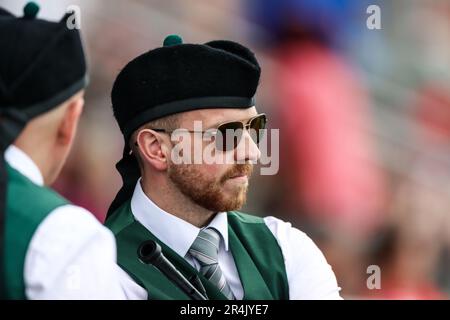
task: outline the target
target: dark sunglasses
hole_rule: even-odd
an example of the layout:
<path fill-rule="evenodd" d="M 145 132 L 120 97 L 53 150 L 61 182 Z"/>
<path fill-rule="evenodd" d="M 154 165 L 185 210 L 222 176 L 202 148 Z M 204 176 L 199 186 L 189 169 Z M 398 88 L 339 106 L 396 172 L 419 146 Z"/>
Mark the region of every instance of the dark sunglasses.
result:
<path fill-rule="evenodd" d="M 217 128 L 209 129 L 205 131 L 200 131 L 184 130 L 191 133 L 204 133 L 213 135 L 215 137 L 216 149 L 223 151 L 229 151 L 236 148 L 241 140 L 244 130 L 248 131 L 253 141 L 258 145 L 262 139 L 267 122 L 267 116 L 263 113 L 251 118 L 245 122 L 243 121 L 232 121 L 219 124 Z M 169 130 L 158 128 L 148 128 L 158 132 L 172 133 L 176 130 Z"/>

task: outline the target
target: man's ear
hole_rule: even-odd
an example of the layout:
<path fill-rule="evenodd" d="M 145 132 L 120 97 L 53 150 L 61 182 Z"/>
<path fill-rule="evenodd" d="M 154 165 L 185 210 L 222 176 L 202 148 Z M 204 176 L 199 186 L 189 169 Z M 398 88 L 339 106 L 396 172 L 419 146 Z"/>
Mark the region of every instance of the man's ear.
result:
<path fill-rule="evenodd" d="M 148 163 L 157 170 L 162 171 L 166 170 L 168 166 L 168 154 L 169 150 L 166 145 L 163 139 L 154 131 L 150 129 L 142 129 L 138 134 L 136 138 L 136 143 L 137 143 L 141 158 L 144 162 Z"/>
<path fill-rule="evenodd" d="M 71 144 L 75 136 L 79 120 L 83 109 L 84 103 L 84 99 L 82 95 L 69 101 L 64 113 L 64 115 L 58 129 L 57 136 L 58 143 L 65 146 Z"/>

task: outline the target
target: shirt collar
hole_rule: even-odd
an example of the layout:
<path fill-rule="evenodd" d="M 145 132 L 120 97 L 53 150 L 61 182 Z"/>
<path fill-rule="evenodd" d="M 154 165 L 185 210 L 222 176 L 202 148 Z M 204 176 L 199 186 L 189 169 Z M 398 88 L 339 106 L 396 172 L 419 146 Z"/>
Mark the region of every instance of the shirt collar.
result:
<path fill-rule="evenodd" d="M 135 187 L 131 202 L 131 209 L 135 219 L 178 254 L 183 257 L 187 254 L 189 249 L 198 235 L 201 229 L 159 208 L 144 192 L 139 179 Z M 225 250 L 228 251 L 228 225 L 226 212 L 221 212 L 216 214 L 213 219 L 207 227 L 212 227 L 216 229 L 221 236 L 221 242 L 224 246 Z"/>
<path fill-rule="evenodd" d="M 34 183 L 40 186 L 44 185 L 44 180 L 41 172 L 38 167 L 34 162 L 27 154 L 17 147 L 11 144 L 6 150 L 4 156 L 7 163 L 13 168 L 18 171 Z"/>

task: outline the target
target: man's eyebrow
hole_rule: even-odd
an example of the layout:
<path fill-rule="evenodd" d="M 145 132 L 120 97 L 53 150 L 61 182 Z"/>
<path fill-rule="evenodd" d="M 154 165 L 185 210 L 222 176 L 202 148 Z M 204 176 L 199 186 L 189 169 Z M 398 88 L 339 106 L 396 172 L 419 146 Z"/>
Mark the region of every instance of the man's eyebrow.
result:
<path fill-rule="evenodd" d="M 221 122 L 217 122 L 211 125 L 205 127 L 207 128 L 205 128 L 206 130 L 211 129 L 215 129 L 221 124 L 226 122 L 224 121 L 219 121 Z"/>

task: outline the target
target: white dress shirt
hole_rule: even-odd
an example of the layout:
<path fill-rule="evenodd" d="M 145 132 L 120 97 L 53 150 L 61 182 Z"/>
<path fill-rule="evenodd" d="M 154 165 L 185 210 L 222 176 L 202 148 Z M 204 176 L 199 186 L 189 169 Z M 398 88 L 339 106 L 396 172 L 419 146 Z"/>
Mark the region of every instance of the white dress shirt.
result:
<path fill-rule="evenodd" d="M 121 270 L 116 263 L 116 247 L 113 234 L 98 222 L 92 214 L 84 209 L 73 205 L 64 205 L 53 210 L 40 224 L 33 235 L 25 257 L 24 278 L 26 289 L 26 295 L 28 299 L 124 299 L 125 295 L 120 285 L 119 276 Z M 44 181 L 39 169 L 29 156 L 15 146 L 9 146 L 5 153 L 5 158 L 9 165 L 25 176 L 37 185 L 42 186 Z M 29 203 L 30 211 L 34 207 Z"/>
<path fill-rule="evenodd" d="M 264 222 L 277 240 L 283 254 L 289 286 L 290 299 L 341 299 L 335 275 L 320 250 L 306 234 L 279 219 L 272 217 L 265 217 Z M 135 188 L 131 201 L 131 210 L 136 220 L 179 255 L 184 258 L 199 271 L 200 266 L 196 260 L 187 253 L 201 229 L 159 208 L 143 191 L 139 180 Z M 218 230 L 221 236 L 218 258 L 219 265 L 236 299 L 242 299 L 244 294 L 243 289 L 233 257 L 228 246 L 228 228 L 227 215 L 224 211 L 217 214 L 207 227 L 213 227 Z M 137 284 L 123 269 L 121 275 L 122 285 L 129 299 L 147 299 L 147 291 Z"/>

